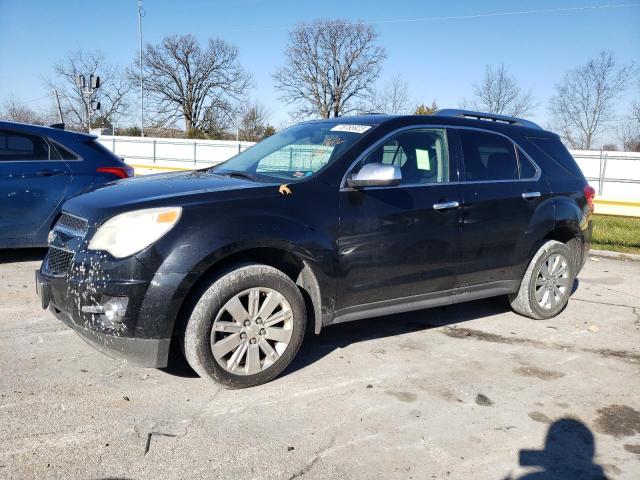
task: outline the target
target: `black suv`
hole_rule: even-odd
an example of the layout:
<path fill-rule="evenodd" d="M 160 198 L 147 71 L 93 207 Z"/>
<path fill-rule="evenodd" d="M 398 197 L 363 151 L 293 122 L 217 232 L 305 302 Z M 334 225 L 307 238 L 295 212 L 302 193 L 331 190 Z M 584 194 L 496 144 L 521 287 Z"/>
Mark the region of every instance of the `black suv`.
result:
<path fill-rule="evenodd" d="M 372 115 L 307 122 L 288 128 L 217 166 L 197 171 L 154 175 L 110 184 L 69 200 L 63 207 L 63 215 L 49 235 L 50 249 L 36 278 L 42 304 L 99 350 L 142 366 L 165 367 L 171 342 L 180 342 L 189 363 L 198 374 L 232 387 L 246 387 L 272 380 L 292 361 L 308 328 L 316 331 L 336 323 L 507 294 L 514 311 L 534 319 L 552 318 L 565 307 L 590 245 L 594 192 L 557 135 L 523 119 L 457 110 L 444 110 L 433 116 L 396 116 Z"/>

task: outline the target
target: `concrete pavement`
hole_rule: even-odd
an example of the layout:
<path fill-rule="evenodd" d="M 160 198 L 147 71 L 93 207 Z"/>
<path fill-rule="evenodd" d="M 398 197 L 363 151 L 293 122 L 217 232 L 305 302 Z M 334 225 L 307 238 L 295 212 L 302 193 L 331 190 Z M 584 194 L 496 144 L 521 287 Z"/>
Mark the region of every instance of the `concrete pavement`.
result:
<path fill-rule="evenodd" d="M 640 263 L 601 258 L 588 260 L 568 309 L 552 321 L 534 321 L 514 315 L 503 298 L 350 323 L 325 329 L 320 336 L 308 336 L 293 366 L 271 384 L 240 391 L 225 390 L 196 376 L 176 353 L 168 370 L 149 370 L 130 367 L 99 354 L 37 304 L 33 275 L 43 251 L 0 252 L 0 478 L 101 478 L 412 479 L 487 479 L 520 478 L 536 469 L 575 478 L 604 471 L 610 479 L 640 479 Z"/>

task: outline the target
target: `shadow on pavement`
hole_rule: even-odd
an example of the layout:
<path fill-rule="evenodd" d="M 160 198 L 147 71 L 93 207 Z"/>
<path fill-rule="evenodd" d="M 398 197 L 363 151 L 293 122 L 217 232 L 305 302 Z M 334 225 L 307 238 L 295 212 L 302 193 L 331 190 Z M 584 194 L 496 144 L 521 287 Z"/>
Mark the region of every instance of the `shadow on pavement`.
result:
<path fill-rule="evenodd" d="M 171 343 L 169 354 L 167 367 L 160 369 L 162 371 L 170 375 L 187 378 L 199 378 L 198 374 L 190 367 L 180 347 L 178 338 L 174 338 Z"/>
<path fill-rule="evenodd" d="M 47 249 L 45 248 L 26 248 L 22 249 L 0 249 L 0 264 L 30 261 L 42 261 L 46 255 Z"/>
<path fill-rule="evenodd" d="M 312 326 L 308 326 L 307 334 L 297 355 L 291 364 L 279 377 L 283 377 L 314 363 L 334 351 L 354 343 L 440 327 L 504 313 L 511 310 L 505 295 L 491 298 L 442 307 L 420 310 L 399 314 L 344 323 L 323 328 L 320 335 L 315 335 L 312 330 Z M 177 343 L 174 339 L 171 346 L 168 366 L 162 370 L 172 375 L 187 377 L 197 377 L 196 373 L 190 368 Z M 572 290 L 572 295 L 578 289 L 579 283 L 576 278 Z"/>
<path fill-rule="evenodd" d="M 511 310 L 505 296 L 501 296 L 482 300 L 454 305 L 414 311 L 405 313 L 350 322 L 323 328 L 320 335 L 316 335 L 312 332 L 308 333 L 297 356 L 281 376 L 285 376 L 316 362 L 333 351 L 355 343 L 440 327 L 503 313 Z"/>
<path fill-rule="evenodd" d="M 595 451 L 595 443 L 593 434 L 588 427 L 578 420 L 567 418 L 563 418 L 550 425 L 546 437 L 544 450 L 519 450 L 519 464 L 524 467 L 538 467 L 538 470 L 525 474 L 516 480 L 584 479 L 593 480 L 607 478 L 601 466 L 593 462 Z M 513 479 L 510 475 L 506 480 Z"/>

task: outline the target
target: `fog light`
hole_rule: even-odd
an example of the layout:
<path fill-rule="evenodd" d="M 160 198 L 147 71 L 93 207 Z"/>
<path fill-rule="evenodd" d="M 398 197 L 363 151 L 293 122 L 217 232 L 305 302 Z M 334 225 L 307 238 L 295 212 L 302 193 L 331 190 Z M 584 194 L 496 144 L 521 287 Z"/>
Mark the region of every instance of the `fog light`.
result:
<path fill-rule="evenodd" d="M 129 299 L 126 297 L 103 297 L 103 303 L 99 305 L 88 305 L 82 306 L 81 311 L 85 313 L 90 313 L 98 316 L 98 319 L 104 328 L 114 329 L 119 327 L 124 320 Z"/>
<path fill-rule="evenodd" d="M 111 299 L 104 304 L 104 314 L 107 320 L 113 323 L 121 323 L 124 319 L 128 302 L 128 298 L 124 297 L 117 297 Z"/>

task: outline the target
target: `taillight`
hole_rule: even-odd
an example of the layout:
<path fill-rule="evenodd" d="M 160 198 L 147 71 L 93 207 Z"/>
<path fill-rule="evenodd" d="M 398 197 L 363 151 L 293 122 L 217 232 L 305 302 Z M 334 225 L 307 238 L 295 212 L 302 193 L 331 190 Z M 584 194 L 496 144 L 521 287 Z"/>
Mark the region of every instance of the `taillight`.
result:
<path fill-rule="evenodd" d="M 99 167 L 96 171 L 100 173 L 109 173 L 114 175 L 121 179 L 125 178 L 134 177 L 134 168 L 126 166 L 124 167 Z"/>
<path fill-rule="evenodd" d="M 596 193 L 595 189 L 590 186 L 591 185 L 585 185 L 583 190 L 584 192 L 585 199 L 586 199 L 592 213 L 594 210 L 594 200 Z"/>

